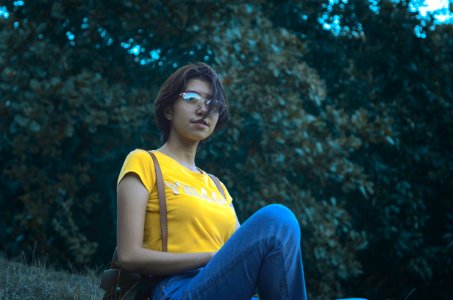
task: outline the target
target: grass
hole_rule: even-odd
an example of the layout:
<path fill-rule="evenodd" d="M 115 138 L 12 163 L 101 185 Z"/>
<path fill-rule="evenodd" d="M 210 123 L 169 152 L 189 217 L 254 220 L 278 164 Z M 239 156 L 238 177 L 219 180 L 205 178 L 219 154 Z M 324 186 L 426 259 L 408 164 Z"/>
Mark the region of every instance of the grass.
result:
<path fill-rule="evenodd" d="M 46 261 L 40 261 L 36 260 L 29 265 L 24 258 L 9 260 L 4 257 L 0 256 L 0 300 L 31 299 L 47 299 L 51 300 L 70 299 L 101 299 L 103 294 L 99 287 L 100 279 L 100 274 L 96 271 L 88 271 L 83 274 L 79 274 L 60 271 L 56 271 L 52 267 L 48 266 Z"/>

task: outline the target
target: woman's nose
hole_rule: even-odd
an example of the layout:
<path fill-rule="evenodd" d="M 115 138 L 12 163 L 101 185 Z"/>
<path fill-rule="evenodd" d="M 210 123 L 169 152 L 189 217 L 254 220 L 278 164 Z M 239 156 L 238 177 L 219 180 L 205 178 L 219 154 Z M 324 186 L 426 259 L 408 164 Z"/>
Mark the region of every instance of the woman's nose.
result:
<path fill-rule="evenodd" d="M 198 106 L 199 106 L 197 110 L 198 113 L 203 114 L 204 114 L 209 110 L 208 105 L 206 102 L 200 102 Z"/>

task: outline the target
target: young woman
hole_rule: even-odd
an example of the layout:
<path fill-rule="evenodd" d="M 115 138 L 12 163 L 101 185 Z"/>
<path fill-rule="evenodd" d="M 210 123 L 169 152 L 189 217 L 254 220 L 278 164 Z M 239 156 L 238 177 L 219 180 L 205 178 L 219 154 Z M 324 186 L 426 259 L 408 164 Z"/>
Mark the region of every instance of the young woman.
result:
<path fill-rule="evenodd" d="M 165 144 L 153 151 L 162 170 L 167 202 L 168 236 L 168 252 L 162 252 L 162 244 L 159 219 L 159 207 L 153 161 L 145 149 L 132 151 L 125 160 L 118 179 L 118 262 L 124 269 L 153 275 L 155 282 L 149 299 L 193 299 L 202 300 L 223 299 L 233 300 L 250 299 L 257 288 L 261 299 L 306 299 L 306 293 L 300 245 L 300 228 L 294 214 L 285 206 L 273 204 L 260 209 L 241 226 L 238 222 L 231 198 L 225 186 L 221 184 L 225 198 L 207 173 L 196 166 L 195 159 L 198 145 L 226 123 L 228 116 L 227 102 L 223 87 L 216 73 L 207 64 L 197 63 L 182 67 L 169 77 L 162 86 L 155 101 L 155 115 Z"/>

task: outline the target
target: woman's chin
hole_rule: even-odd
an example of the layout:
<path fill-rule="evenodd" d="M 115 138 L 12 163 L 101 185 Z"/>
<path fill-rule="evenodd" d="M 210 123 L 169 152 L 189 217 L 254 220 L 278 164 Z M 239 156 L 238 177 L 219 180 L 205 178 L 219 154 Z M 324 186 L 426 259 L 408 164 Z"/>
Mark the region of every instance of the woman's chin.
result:
<path fill-rule="evenodd" d="M 187 136 L 187 141 L 194 142 L 192 143 L 197 143 L 208 140 L 211 135 L 212 134 L 195 134 L 188 137 Z"/>

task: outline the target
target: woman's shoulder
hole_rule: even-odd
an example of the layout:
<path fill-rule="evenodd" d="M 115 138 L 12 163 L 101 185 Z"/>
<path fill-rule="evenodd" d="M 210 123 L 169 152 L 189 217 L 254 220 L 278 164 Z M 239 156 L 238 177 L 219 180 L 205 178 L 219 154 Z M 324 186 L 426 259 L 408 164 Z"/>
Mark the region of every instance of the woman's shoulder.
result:
<path fill-rule="evenodd" d="M 130 173 L 135 173 L 140 179 L 150 193 L 154 184 L 154 164 L 152 160 L 150 155 L 147 150 L 140 149 L 136 149 L 129 152 L 124 162 L 119 175 L 117 183 L 119 184 L 122 179 L 125 176 Z"/>
<path fill-rule="evenodd" d="M 131 159 L 143 161 L 147 161 L 151 160 L 151 157 L 149 153 L 151 151 L 138 148 L 129 152 L 129 153 L 126 158 L 126 160 L 129 159 Z"/>
<path fill-rule="evenodd" d="M 129 166 L 134 166 L 140 168 L 144 168 L 142 167 L 148 168 L 153 166 L 154 164 L 150 154 L 148 150 L 140 149 L 137 148 L 129 152 L 124 161 L 124 165 Z"/>

